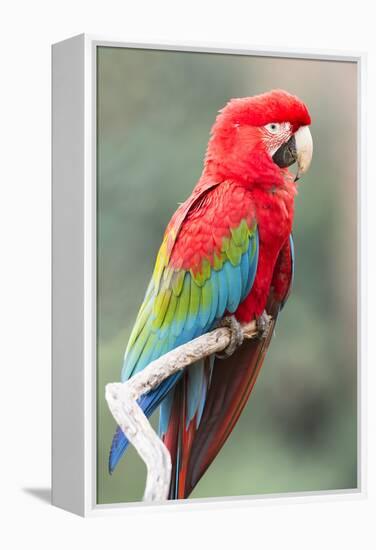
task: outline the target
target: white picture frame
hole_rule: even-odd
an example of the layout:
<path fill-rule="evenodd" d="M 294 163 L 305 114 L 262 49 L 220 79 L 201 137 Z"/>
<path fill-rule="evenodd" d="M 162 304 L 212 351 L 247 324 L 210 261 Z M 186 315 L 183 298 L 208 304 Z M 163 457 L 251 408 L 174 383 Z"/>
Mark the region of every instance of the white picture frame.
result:
<path fill-rule="evenodd" d="M 96 497 L 96 49 L 101 46 L 237 54 L 355 62 L 358 69 L 358 206 L 358 470 L 358 487 L 354 490 L 245 497 L 172 502 L 154 506 L 175 509 L 185 507 L 210 507 L 258 504 L 262 501 L 284 502 L 287 497 L 297 502 L 310 500 L 363 498 L 366 490 L 365 469 L 365 377 L 363 356 L 365 348 L 364 326 L 366 317 L 364 256 L 365 170 L 364 146 L 365 124 L 364 86 L 366 54 L 317 51 L 275 50 L 260 49 L 249 46 L 242 48 L 219 44 L 133 44 L 87 35 L 79 35 L 52 46 L 52 237 L 53 241 L 52 270 L 53 277 L 52 288 L 53 305 L 52 318 L 52 500 L 54 505 L 83 516 L 111 513 L 122 508 L 142 511 L 144 503 L 133 503 L 98 505 Z"/>

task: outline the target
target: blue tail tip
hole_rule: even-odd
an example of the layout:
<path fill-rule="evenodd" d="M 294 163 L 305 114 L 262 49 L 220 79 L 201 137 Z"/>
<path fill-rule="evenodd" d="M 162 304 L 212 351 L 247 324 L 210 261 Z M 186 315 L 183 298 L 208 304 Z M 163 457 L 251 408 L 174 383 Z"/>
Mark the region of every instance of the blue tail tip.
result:
<path fill-rule="evenodd" d="M 115 469 L 120 459 L 124 453 L 128 445 L 128 441 L 120 427 L 117 427 L 116 431 L 113 438 L 109 455 L 108 468 L 109 474 L 111 475 Z"/>

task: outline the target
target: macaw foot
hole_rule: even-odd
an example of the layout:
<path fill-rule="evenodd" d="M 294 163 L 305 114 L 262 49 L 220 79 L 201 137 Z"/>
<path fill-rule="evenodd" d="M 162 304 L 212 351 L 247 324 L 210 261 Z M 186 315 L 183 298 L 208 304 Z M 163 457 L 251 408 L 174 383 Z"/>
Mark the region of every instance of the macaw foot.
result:
<path fill-rule="evenodd" d="M 264 310 L 260 317 L 259 316 L 256 320 L 256 325 L 258 332 L 258 338 L 262 339 L 266 338 L 268 334 L 271 321 L 271 317 L 267 314 L 265 310 Z"/>
<path fill-rule="evenodd" d="M 235 351 L 238 347 L 242 345 L 244 339 L 244 335 L 241 324 L 237 320 L 234 316 L 226 316 L 219 322 L 218 327 L 226 327 L 230 329 L 230 342 L 228 346 L 221 352 L 216 354 L 217 357 L 223 359 L 230 357 Z"/>

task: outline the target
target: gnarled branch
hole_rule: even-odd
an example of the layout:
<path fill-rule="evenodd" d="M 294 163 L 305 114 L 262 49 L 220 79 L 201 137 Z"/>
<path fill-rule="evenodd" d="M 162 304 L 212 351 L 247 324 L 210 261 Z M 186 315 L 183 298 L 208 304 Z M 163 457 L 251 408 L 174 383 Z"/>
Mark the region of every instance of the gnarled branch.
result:
<path fill-rule="evenodd" d="M 111 383 L 106 386 L 106 398 L 110 411 L 127 438 L 134 446 L 147 467 L 147 480 L 143 500 L 147 502 L 161 502 L 167 500 L 171 476 L 171 458 L 169 452 L 152 427 L 137 401 L 142 395 L 156 388 L 166 378 L 205 357 L 222 352 L 232 344 L 232 329 L 226 326 L 222 326 L 172 350 L 151 363 L 147 367 L 124 383 Z M 241 327 L 243 337 L 248 339 L 255 337 L 258 333 L 256 322 L 254 321 Z"/>

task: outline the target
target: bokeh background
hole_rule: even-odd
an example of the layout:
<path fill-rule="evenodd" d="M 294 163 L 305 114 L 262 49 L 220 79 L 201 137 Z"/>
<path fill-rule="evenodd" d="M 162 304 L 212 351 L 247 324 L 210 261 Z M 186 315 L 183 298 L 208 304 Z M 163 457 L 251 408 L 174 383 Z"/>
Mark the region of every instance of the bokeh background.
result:
<path fill-rule="evenodd" d="M 131 448 L 111 477 L 107 470 L 108 455 L 115 424 L 104 399 L 105 383 L 119 380 L 122 360 L 128 337 L 144 294 L 165 227 L 178 204 L 188 196 L 200 175 L 209 132 L 217 112 L 230 98 L 252 95 L 276 88 L 282 88 L 297 95 L 307 103 L 313 120 L 314 158 L 310 171 L 299 184 L 294 228 L 296 271 L 293 291 L 278 323 L 276 333 L 251 398 L 230 438 L 191 496 L 195 498 L 355 488 L 357 484 L 356 243 L 357 107 L 357 69 L 354 63 L 100 47 L 98 51 L 97 69 L 98 285 L 97 437 L 97 485 L 98 503 L 137 501 L 143 496 L 146 468 Z"/>

